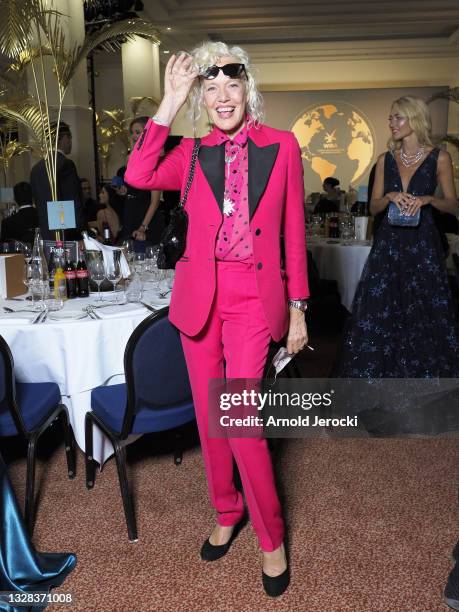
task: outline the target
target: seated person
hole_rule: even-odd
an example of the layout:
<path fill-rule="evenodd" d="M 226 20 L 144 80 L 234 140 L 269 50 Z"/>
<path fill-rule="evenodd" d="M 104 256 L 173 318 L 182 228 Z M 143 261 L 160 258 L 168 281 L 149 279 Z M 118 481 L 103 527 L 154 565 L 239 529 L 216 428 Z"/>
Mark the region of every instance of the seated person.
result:
<path fill-rule="evenodd" d="M 333 177 L 328 177 L 324 179 L 323 185 L 324 193 L 315 207 L 313 214 L 315 215 L 320 214 L 324 214 L 332 212 L 339 212 L 340 198 L 339 180 Z"/>
<path fill-rule="evenodd" d="M 99 196 L 101 207 L 97 214 L 97 220 L 98 240 L 105 240 L 104 231 L 108 226 L 110 234 L 109 240 L 111 244 L 115 244 L 121 227 L 119 218 L 112 205 L 113 200 L 116 194 L 110 186 L 102 186 Z"/>
<path fill-rule="evenodd" d="M 128 189 L 123 180 L 123 175 L 118 175 L 118 174 L 111 179 L 110 186 L 113 190 L 113 193 L 111 199 L 111 205 L 117 214 L 121 224 L 123 225 L 122 221 L 123 221 L 125 212 L 126 204 L 126 200 Z"/>
<path fill-rule="evenodd" d="M 96 222 L 97 218 L 97 213 L 101 207 L 99 203 L 94 199 L 92 198 L 92 194 L 91 185 L 88 179 L 84 178 L 80 178 L 81 185 L 83 197 L 83 205 L 86 222 L 90 228 L 92 226 L 89 224 Z"/>
<path fill-rule="evenodd" d="M 32 189 L 30 183 L 26 182 L 19 182 L 13 187 L 14 199 L 19 207 L 18 211 L 14 214 L 2 221 L 1 228 L 0 242 L 5 242 L 11 240 L 16 240 L 28 243 L 32 243 L 34 239 L 34 230 L 38 225 L 38 214 L 36 209 L 33 204 Z"/>

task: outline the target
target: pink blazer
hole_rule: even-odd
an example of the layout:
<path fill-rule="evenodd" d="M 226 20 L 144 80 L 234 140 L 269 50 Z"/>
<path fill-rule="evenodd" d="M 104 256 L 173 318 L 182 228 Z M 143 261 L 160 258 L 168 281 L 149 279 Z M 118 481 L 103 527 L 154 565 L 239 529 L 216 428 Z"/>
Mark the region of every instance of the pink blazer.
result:
<path fill-rule="evenodd" d="M 287 298 L 305 298 L 309 296 L 307 277 L 304 208 L 303 170 L 299 146 L 293 133 L 262 126 L 250 129 L 248 142 L 249 194 L 250 228 L 253 238 L 254 261 L 260 297 L 272 337 L 278 341 L 286 334 L 289 320 Z M 186 251 L 177 264 L 169 314 L 171 322 L 187 335 L 194 336 L 202 330 L 208 318 L 215 292 L 216 278 L 215 246 L 217 233 L 222 221 L 224 182 L 224 144 L 217 144 L 215 131 L 202 138 L 198 161 L 186 206 L 189 217 Z M 130 156 L 125 177 L 126 182 L 136 188 L 150 190 L 184 190 L 190 166 L 193 139 L 185 139 L 165 157 L 160 157 L 161 150 L 170 130 L 150 120 Z M 281 234 L 285 245 L 285 263 L 281 269 Z"/>

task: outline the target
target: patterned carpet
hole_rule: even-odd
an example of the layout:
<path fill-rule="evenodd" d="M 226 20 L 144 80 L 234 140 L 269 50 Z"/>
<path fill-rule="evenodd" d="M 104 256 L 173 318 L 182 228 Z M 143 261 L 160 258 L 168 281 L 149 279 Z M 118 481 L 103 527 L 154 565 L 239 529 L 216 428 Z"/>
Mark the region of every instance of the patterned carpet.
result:
<path fill-rule="evenodd" d="M 40 551 L 72 551 L 78 555 L 78 565 L 59 591 L 73 593 L 73 606 L 50 606 L 48 610 L 96 612 L 240 612 L 292 611 L 311 612 L 438 612 L 449 610 L 442 600 L 443 587 L 451 566 L 450 555 L 459 536 L 457 496 L 459 449 L 458 438 L 428 439 L 332 439 L 284 440 L 275 447 L 274 460 L 287 523 L 292 579 L 289 590 L 276 601 L 265 596 L 261 583 L 261 557 L 254 532 L 249 524 L 240 534 L 226 557 L 208 565 L 199 559 L 199 548 L 213 526 L 214 516 L 209 504 L 203 467 L 194 429 L 188 430 L 189 447 L 179 468 L 173 464 L 170 440 L 165 435 L 144 437 L 128 448 L 128 471 L 135 494 L 139 535 L 137 544 L 128 541 L 114 460 L 107 462 L 92 491 L 85 489 L 83 456 L 79 454 L 77 479 L 69 481 L 58 431 L 46 434 L 40 446 L 42 450 L 36 477 L 39 501 L 34 541 Z M 336 351 L 336 338 L 311 339 L 316 351 L 302 353 L 302 375 L 325 376 Z M 2 446 L 18 496 L 23 501 L 25 477 L 25 449 L 15 441 Z"/>
<path fill-rule="evenodd" d="M 85 489 L 83 457 L 79 456 L 77 479 L 70 481 L 66 476 L 64 453 L 60 447 L 43 460 L 38 471 L 40 498 L 34 541 L 40 551 L 73 551 L 78 555 L 78 565 L 60 591 L 73 593 L 75 603 L 71 607 L 53 606 L 49 610 L 97 611 L 214 612 L 220 611 L 391 612 L 420 612 L 448 610 L 442 602 L 442 589 L 450 568 L 450 552 L 458 537 L 457 490 L 458 443 L 453 439 L 408 440 L 324 439 L 287 441 L 276 449 L 275 460 L 288 525 L 292 578 L 290 589 L 278 600 L 267 599 L 261 587 L 261 560 L 256 539 L 250 525 L 242 531 L 227 556 L 216 563 L 204 564 L 199 557 L 199 548 L 213 524 L 213 514 L 209 506 L 199 447 L 188 449 L 181 467 L 175 467 L 169 454 L 153 454 L 155 439 L 149 438 L 130 451 L 129 471 L 135 492 L 140 540 L 133 544 L 128 542 L 114 462 L 109 460 L 91 492 Z M 21 458 L 11 460 L 10 471 L 20 500 L 23 496 L 25 461 Z"/>

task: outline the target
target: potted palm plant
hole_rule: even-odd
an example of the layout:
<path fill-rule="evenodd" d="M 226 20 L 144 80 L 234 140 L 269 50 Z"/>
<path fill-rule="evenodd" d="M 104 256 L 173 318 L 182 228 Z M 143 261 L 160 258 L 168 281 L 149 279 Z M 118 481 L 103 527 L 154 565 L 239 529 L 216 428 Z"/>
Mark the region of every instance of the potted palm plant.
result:
<path fill-rule="evenodd" d="M 108 24 L 95 32 L 87 34 L 81 43 L 67 39 L 64 21 L 65 15 L 54 8 L 55 3 L 44 0 L 2 0 L 2 18 L 0 22 L 0 52 L 6 59 L 6 65 L 0 73 L 0 116 L 26 128 L 29 133 L 30 143 L 44 160 L 53 200 L 57 200 L 57 138 L 65 97 L 70 83 L 78 67 L 91 53 L 100 48 L 110 51 L 117 49 L 120 44 L 137 36 L 146 37 L 159 45 L 158 32 L 150 22 L 138 17 Z M 51 89 L 58 104 L 50 105 Z M 27 89 L 26 71 L 33 86 Z M 51 62 L 52 70 L 46 68 Z"/>

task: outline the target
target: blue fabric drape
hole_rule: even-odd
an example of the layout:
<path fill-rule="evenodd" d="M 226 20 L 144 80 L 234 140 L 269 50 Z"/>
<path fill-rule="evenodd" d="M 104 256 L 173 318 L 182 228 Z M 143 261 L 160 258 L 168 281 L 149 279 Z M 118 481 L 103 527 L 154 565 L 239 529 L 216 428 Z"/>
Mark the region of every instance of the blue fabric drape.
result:
<path fill-rule="evenodd" d="M 76 564 L 76 555 L 68 553 L 37 553 L 34 548 L 29 538 L 12 488 L 7 475 L 6 467 L 0 453 L 0 591 L 6 591 L 18 593 L 43 592 L 49 592 L 50 588 L 60 586 Z M 4 603 L 0 600 L 0 610 L 7 612 L 25 612 L 29 607 L 18 607 Z M 34 612 L 43 610 L 45 606 L 30 608 Z"/>

